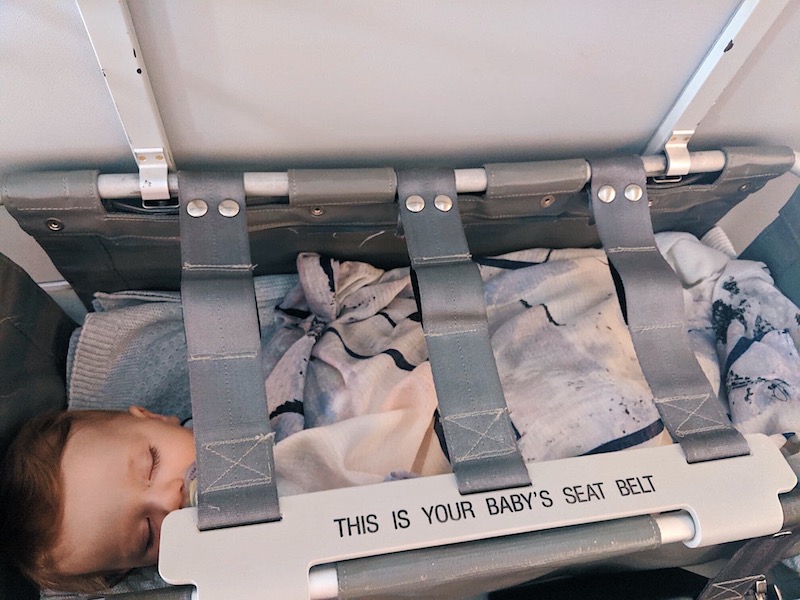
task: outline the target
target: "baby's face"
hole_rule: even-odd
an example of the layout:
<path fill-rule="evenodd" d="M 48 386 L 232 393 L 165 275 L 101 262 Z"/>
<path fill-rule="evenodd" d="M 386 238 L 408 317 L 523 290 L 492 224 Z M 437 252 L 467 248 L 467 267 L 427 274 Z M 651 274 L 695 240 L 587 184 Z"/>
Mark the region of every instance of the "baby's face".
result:
<path fill-rule="evenodd" d="M 65 574 L 81 574 L 115 572 L 122 573 L 133 568 L 157 564 L 162 520 L 170 512 L 189 505 L 188 494 L 184 487 L 184 478 L 187 468 L 196 460 L 192 430 L 181 427 L 176 417 L 163 417 L 133 406 L 129 411 L 104 421 L 81 425 L 70 437 L 64 449 L 61 468 L 64 496 L 63 522 L 53 556 L 58 570 Z"/>

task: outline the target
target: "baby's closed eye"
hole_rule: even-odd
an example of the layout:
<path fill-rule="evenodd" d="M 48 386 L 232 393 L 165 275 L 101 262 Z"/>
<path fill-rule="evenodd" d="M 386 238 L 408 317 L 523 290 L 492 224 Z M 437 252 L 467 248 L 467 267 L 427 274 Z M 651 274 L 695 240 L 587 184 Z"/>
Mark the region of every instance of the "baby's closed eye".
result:
<path fill-rule="evenodd" d="M 160 463 L 160 455 L 158 449 L 154 446 L 149 446 L 149 450 L 151 457 L 151 463 L 149 473 L 148 480 L 152 480 L 153 477 Z"/>

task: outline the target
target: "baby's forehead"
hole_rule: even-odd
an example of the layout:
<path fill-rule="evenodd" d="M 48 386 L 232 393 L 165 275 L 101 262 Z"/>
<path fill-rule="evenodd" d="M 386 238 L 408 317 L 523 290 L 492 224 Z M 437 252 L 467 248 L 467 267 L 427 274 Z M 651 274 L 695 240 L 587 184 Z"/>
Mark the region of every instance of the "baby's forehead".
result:
<path fill-rule="evenodd" d="M 123 443 L 130 441 L 130 433 L 134 432 L 135 419 L 126 413 L 118 411 L 103 411 L 103 412 L 80 419 L 72 425 L 65 447 L 65 454 L 71 449 L 77 447 L 90 449 L 94 446 L 102 446 L 104 441 Z"/>

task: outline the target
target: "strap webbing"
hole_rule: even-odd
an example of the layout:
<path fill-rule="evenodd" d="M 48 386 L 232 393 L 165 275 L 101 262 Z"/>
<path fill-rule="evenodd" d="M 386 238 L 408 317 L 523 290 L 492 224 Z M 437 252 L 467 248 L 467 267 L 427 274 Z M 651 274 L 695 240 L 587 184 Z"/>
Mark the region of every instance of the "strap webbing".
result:
<path fill-rule="evenodd" d="M 649 211 L 644 168 L 638 156 L 591 161 L 591 201 L 598 232 L 610 261 L 619 273 L 624 287 L 628 324 L 634 347 L 644 375 L 651 389 L 662 420 L 674 439 L 680 443 L 690 463 L 749 454 L 748 446 L 743 436 L 735 430 L 702 370 L 690 346 L 684 310 L 683 289 L 677 277 L 657 249 Z"/>
<path fill-rule="evenodd" d="M 261 352 L 248 237 L 242 174 L 201 174 L 181 172 L 179 176 L 182 267 L 181 291 L 189 361 L 189 376 L 198 470 L 198 527 L 202 530 L 280 519 L 273 456 L 274 434 L 270 431 L 264 381 L 261 364 Z"/>
<path fill-rule="evenodd" d="M 458 209 L 454 173 L 450 170 L 416 170 L 398 172 L 398 194 L 400 213 L 412 266 L 418 281 L 423 324 L 447 447 L 461 494 L 531 485 L 528 473 L 516 444 L 515 434 L 509 416 L 490 342 L 482 282 L 477 266 L 472 262 Z"/>
<path fill-rule="evenodd" d="M 716 577 L 710 580 L 697 600 L 739 600 L 756 596 L 752 593 L 757 582 L 765 580 L 771 569 L 781 561 L 798 541 L 798 534 L 787 531 L 775 535 L 752 539 L 743 545 L 726 564 Z"/>

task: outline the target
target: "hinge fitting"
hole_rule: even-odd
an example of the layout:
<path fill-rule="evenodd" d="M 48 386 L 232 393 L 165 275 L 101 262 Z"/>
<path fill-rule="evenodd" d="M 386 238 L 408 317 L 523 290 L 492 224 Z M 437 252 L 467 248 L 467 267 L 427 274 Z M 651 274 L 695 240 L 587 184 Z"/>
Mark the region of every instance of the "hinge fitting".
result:
<path fill-rule="evenodd" d="M 665 173 L 666 176 L 682 176 L 688 174 L 691 169 L 691 160 L 688 148 L 688 143 L 695 132 L 692 130 L 675 130 L 665 145 L 665 152 L 667 160 L 667 169 Z"/>
<path fill-rule="evenodd" d="M 143 203 L 149 200 L 164 200 L 170 198 L 168 183 L 168 162 L 163 148 L 146 148 L 142 149 L 133 149 L 139 171 L 139 186 Z"/>

